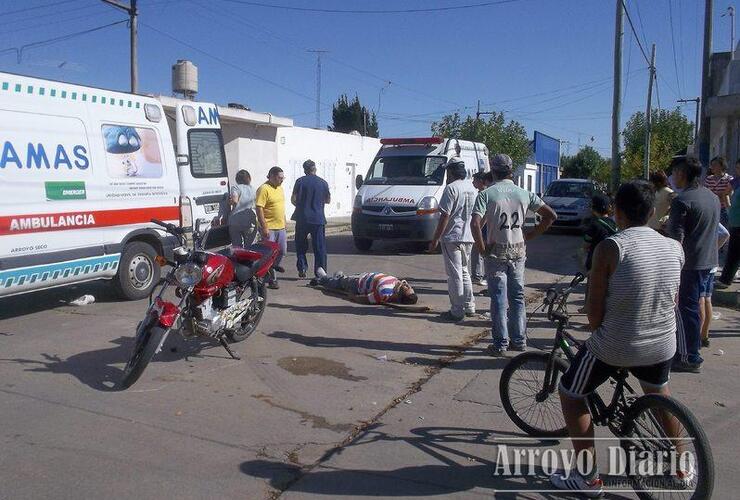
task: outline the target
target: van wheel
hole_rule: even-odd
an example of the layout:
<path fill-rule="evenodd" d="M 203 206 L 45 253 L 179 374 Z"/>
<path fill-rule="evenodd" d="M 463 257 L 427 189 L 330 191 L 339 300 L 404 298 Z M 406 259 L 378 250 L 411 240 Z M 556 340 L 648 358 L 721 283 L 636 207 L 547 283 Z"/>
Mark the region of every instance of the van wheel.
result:
<path fill-rule="evenodd" d="M 357 249 L 364 252 L 365 251 L 369 251 L 373 243 L 373 240 L 369 239 L 361 238 L 354 238 L 354 244 Z"/>
<path fill-rule="evenodd" d="M 139 300 L 147 297 L 155 285 L 159 282 L 161 271 L 159 265 L 155 262 L 156 252 L 151 245 L 141 242 L 133 242 L 125 245 L 119 264 L 118 272 L 115 279 L 115 285 L 120 295 L 127 300 Z"/>

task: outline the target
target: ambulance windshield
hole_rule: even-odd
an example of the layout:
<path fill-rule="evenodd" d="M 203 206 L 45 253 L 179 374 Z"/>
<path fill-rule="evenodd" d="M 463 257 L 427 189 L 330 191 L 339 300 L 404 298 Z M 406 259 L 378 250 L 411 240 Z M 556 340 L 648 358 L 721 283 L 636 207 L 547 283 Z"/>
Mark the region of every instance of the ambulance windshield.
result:
<path fill-rule="evenodd" d="M 442 185 L 445 175 L 445 168 L 446 158 L 442 156 L 387 156 L 376 158 L 368 173 L 365 183 L 373 185 Z"/>
<path fill-rule="evenodd" d="M 188 133 L 191 170 L 192 175 L 197 178 L 220 177 L 227 177 L 226 165 L 223 153 L 222 140 L 219 131 L 215 130 L 201 129 L 202 130 L 194 129 Z"/>

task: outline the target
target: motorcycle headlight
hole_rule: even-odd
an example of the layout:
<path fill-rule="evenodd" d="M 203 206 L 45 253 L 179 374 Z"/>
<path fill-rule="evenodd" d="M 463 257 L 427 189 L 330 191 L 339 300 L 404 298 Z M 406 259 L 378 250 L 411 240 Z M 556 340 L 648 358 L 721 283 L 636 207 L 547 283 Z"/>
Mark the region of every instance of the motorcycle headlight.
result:
<path fill-rule="evenodd" d="M 202 269 L 197 265 L 193 263 L 187 263 L 177 268 L 175 272 L 175 278 L 182 288 L 190 288 L 202 280 Z"/>

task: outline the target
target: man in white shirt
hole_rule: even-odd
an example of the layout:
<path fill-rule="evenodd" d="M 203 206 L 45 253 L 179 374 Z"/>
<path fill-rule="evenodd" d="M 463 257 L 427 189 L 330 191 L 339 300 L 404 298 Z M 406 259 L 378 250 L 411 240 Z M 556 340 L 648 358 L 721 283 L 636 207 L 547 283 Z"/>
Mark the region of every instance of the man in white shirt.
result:
<path fill-rule="evenodd" d="M 556 213 L 537 196 L 515 185 L 512 179 L 513 168 L 511 158 L 504 154 L 494 154 L 490 161 L 494 184 L 478 195 L 471 222 L 471 226 L 475 243 L 482 255 L 486 256 L 486 270 L 489 294 L 491 299 L 491 312 L 493 344 L 488 348 L 491 355 L 500 356 L 508 349 L 511 338 L 512 350 L 523 351 L 526 347 L 524 287 L 524 274 L 526 254 L 525 242 L 545 232 L 556 219 Z M 522 229 L 528 211 L 538 213 L 542 219 L 533 230 L 526 233 Z M 487 229 L 487 241 L 482 240 L 481 221 L 485 217 Z"/>
<path fill-rule="evenodd" d="M 478 192 L 470 180 L 466 179 L 467 173 L 464 162 L 459 158 L 451 158 L 446 165 L 447 183 L 439 204 L 440 218 L 429 250 L 434 251 L 441 241 L 445 266 L 448 278 L 448 290 L 451 306 L 451 310 L 442 314 L 442 319 L 449 321 L 459 321 L 475 314 L 475 305 L 469 266 L 473 240 L 470 224 L 472 213 Z"/>

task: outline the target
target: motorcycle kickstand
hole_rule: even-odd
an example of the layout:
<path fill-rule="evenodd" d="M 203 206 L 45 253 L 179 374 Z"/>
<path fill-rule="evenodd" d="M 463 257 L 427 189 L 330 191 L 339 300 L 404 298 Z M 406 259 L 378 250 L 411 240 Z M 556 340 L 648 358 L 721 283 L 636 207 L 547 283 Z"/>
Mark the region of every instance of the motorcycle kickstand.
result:
<path fill-rule="evenodd" d="M 240 355 L 235 351 L 231 349 L 228 343 L 224 337 L 223 336 L 219 338 L 219 342 L 233 359 L 237 360 L 241 359 Z"/>

